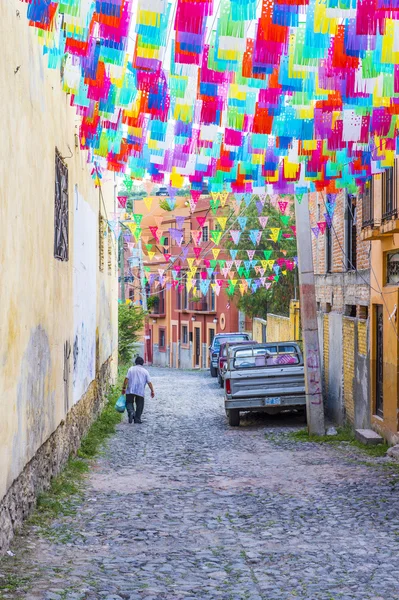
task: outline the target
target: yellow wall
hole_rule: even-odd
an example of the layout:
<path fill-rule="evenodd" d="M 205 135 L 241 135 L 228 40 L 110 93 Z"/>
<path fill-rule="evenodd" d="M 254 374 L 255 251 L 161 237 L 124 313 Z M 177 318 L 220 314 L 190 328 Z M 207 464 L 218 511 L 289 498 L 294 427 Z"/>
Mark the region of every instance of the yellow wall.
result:
<path fill-rule="evenodd" d="M 355 414 L 353 391 L 353 381 L 355 377 L 355 335 L 355 323 L 353 319 L 343 317 L 343 350 L 344 358 L 343 362 L 344 378 L 344 397 L 345 413 L 350 422 L 354 424 Z"/>
<path fill-rule="evenodd" d="M 268 314 L 267 319 L 267 342 L 286 341 L 290 340 L 290 321 L 289 317 L 284 317 L 271 314 Z"/>
<path fill-rule="evenodd" d="M 1 300 L 0 331 L 0 499 L 38 449 L 57 427 L 70 407 L 79 400 L 95 375 L 95 369 L 115 353 L 117 341 L 116 263 L 113 246 L 111 271 L 108 268 L 108 238 L 104 238 L 105 270 L 99 273 L 99 193 L 93 184 L 86 156 L 75 145 L 78 122 L 74 109 L 69 107 L 69 97 L 61 91 L 59 73 L 48 70 L 36 35 L 28 26 L 25 13 L 27 5 L 11 1 L 0 3 L 0 91 L 2 115 L 0 154 L 0 220 L 2 228 L 0 243 Z M 62 262 L 54 258 L 54 214 L 55 150 L 56 146 L 65 160 L 69 173 L 69 261 Z M 113 211 L 113 180 L 103 185 L 105 202 L 110 201 L 107 211 Z"/>

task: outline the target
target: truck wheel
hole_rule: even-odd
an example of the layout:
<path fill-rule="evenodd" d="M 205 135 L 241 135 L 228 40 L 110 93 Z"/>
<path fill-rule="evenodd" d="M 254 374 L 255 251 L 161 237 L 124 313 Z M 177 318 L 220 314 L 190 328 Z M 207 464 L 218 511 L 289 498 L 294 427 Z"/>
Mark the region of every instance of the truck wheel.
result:
<path fill-rule="evenodd" d="M 211 365 L 210 370 L 211 377 L 216 377 L 217 375 L 217 369 Z"/>
<path fill-rule="evenodd" d="M 224 387 L 224 383 L 222 377 L 218 376 L 218 382 L 220 387 L 222 388 Z"/>
<path fill-rule="evenodd" d="M 238 409 L 230 409 L 228 415 L 229 425 L 232 426 L 239 426 L 240 422 L 240 414 Z"/>

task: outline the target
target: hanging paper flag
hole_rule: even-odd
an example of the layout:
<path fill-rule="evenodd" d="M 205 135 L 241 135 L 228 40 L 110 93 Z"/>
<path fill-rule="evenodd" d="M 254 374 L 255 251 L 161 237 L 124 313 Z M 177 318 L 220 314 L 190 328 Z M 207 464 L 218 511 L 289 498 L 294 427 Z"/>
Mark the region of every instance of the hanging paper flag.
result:
<path fill-rule="evenodd" d="M 202 193 L 202 192 L 197 190 L 191 189 L 190 190 L 191 197 L 195 205 L 196 205 Z"/>
<path fill-rule="evenodd" d="M 144 202 L 146 207 L 148 211 L 150 211 L 152 206 L 153 201 L 153 197 L 149 196 L 148 196 L 144 198 Z"/>
<path fill-rule="evenodd" d="M 210 230 L 210 235 L 214 243 L 217 245 L 220 243 L 221 238 L 223 234 L 223 232 L 214 230 Z"/>
<path fill-rule="evenodd" d="M 169 231 L 172 238 L 179 246 L 181 246 L 183 239 L 183 232 L 180 230 L 174 228 L 170 228 Z"/>
<path fill-rule="evenodd" d="M 230 233 L 233 241 L 235 245 L 238 245 L 240 239 L 241 233 L 241 231 L 239 230 L 230 230 Z"/>
<path fill-rule="evenodd" d="M 282 215 L 280 218 L 284 226 L 288 226 L 289 222 L 291 217 L 288 215 Z"/>
<path fill-rule="evenodd" d="M 182 254 L 184 259 L 186 259 L 189 252 L 189 246 L 185 246 L 182 250 Z M 182 236 L 183 238 L 183 233 L 181 232 L 180 232 Z"/>
<path fill-rule="evenodd" d="M 144 188 L 147 193 L 147 194 L 151 194 L 152 191 L 155 185 L 152 181 L 147 180 L 145 181 L 144 182 Z"/>
<path fill-rule="evenodd" d="M 247 207 L 248 207 L 250 203 L 252 198 L 252 194 L 250 193 L 245 193 L 244 196 L 245 203 Z"/>
<path fill-rule="evenodd" d="M 206 268 L 209 268 L 210 266 L 210 260 L 208 259 L 204 259 L 204 264 Z"/>
<path fill-rule="evenodd" d="M 224 267 L 220 269 L 222 270 L 221 271 L 224 277 L 226 278 L 228 276 L 229 272 L 229 268 L 228 267 Z"/>
<path fill-rule="evenodd" d="M 261 232 L 259 230 L 255 229 L 249 231 L 249 235 L 251 240 L 254 245 L 257 245 L 259 242 L 260 241 L 259 234 L 261 234 Z"/>
<path fill-rule="evenodd" d="M 183 216 L 176 216 L 175 218 L 177 227 L 180 231 L 183 227 L 184 221 L 185 221 L 185 217 Z"/>
<path fill-rule="evenodd" d="M 266 260 L 269 260 L 272 254 L 273 250 L 264 250 L 264 255 Z"/>
<path fill-rule="evenodd" d="M 251 259 L 251 262 L 253 258 L 255 253 L 255 250 L 247 250 L 247 254 L 250 261 Z"/>
<path fill-rule="evenodd" d="M 206 271 L 209 278 L 211 278 L 214 272 L 214 269 L 210 267 L 206 269 L 208 270 Z"/>
<path fill-rule="evenodd" d="M 238 251 L 236 250 L 231 249 L 230 252 L 231 257 L 234 261 L 235 259 Z"/>
<path fill-rule="evenodd" d="M 241 230 L 244 230 L 246 226 L 247 221 L 247 217 L 246 217 L 240 216 L 242 217 L 238 217 L 237 220 L 240 226 Z"/>
<path fill-rule="evenodd" d="M 238 259 L 234 261 L 235 266 L 237 270 L 240 268 L 242 261 L 243 260 L 238 260 Z"/>
<path fill-rule="evenodd" d="M 201 228 L 205 226 L 204 225 L 206 221 L 206 217 L 200 216 L 202 217 L 196 217 L 196 219 L 198 223 Z"/>
<path fill-rule="evenodd" d="M 120 207 L 125 208 L 126 206 L 127 201 L 128 197 L 126 196 L 118 196 L 118 203 Z"/>
<path fill-rule="evenodd" d="M 210 281 L 206 279 L 207 280 L 202 280 L 200 283 L 200 289 L 203 295 L 206 295 L 208 291 L 210 283 Z"/>
<path fill-rule="evenodd" d="M 237 204 L 237 205 L 239 208 L 243 199 L 244 195 L 243 193 L 235 193 L 235 200 Z"/>
<path fill-rule="evenodd" d="M 321 234 L 324 234 L 326 230 L 327 224 L 326 222 L 318 222 L 317 225 Z"/>
<path fill-rule="evenodd" d="M 217 214 L 216 213 L 220 205 L 220 203 L 219 199 L 215 200 L 210 199 L 210 206 L 213 213 L 213 214 Z"/>
<path fill-rule="evenodd" d="M 157 252 L 151 251 L 148 252 L 148 258 L 149 256 L 150 260 L 152 260 L 156 253 Z"/>
<path fill-rule="evenodd" d="M 316 238 L 318 238 L 320 231 L 318 227 L 312 227 L 311 229 Z"/>
<path fill-rule="evenodd" d="M 270 231 L 271 232 L 270 234 L 272 241 L 276 243 L 278 241 L 281 229 L 282 228 L 271 228 Z"/>
<path fill-rule="evenodd" d="M 330 228 L 332 227 L 332 219 L 328 213 L 324 213 L 323 217 L 324 216 L 327 227 Z"/>
<path fill-rule="evenodd" d="M 225 230 L 227 219 L 227 217 L 217 217 L 217 221 L 220 225 L 223 231 Z"/>
<path fill-rule="evenodd" d="M 295 197 L 299 204 L 301 204 L 303 197 L 304 194 L 302 193 L 297 193 L 296 192 Z"/>
<path fill-rule="evenodd" d="M 269 217 L 267 216 L 261 216 L 259 217 L 258 217 L 260 224 L 263 229 L 266 227 Z"/>
<path fill-rule="evenodd" d="M 126 223 L 127 226 L 134 235 L 134 231 L 135 232 L 137 228 L 137 224 L 135 223 L 129 222 L 131 223 Z"/>
<path fill-rule="evenodd" d="M 290 226 L 294 234 L 295 237 L 296 235 L 296 226 Z"/>
<path fill-rule="evenodd" d="M 176 206 L 176 202 L 175 198 L 173 198 L 167 197 L 166 200 L 168 205 L 170 209 L 170 210 L 174 210 L 175 206 Z"/>
<path fill-rule="evenodd" d="M 201 253 L 201 248 L 199 247 L 194 247 L 193 249 L 196 259 L 198 259 Z"/>
<path fill-rule="evenodd" d="M 159 231 L 158 227 L 154 226 L 150 226 L 149 229 L 150 230 L 153 237 L 157 242 L 158 244 L 159 242 L 159 235 L 160 231 Z"/>
<path fill-rule="evenodd" d="M 135 223 L 136 223 L 138 227 L 139 225 L 140 227 L 141 223 L 143 216 L 142 214 L 134 214 L 133 216 Z"/>
<path fill-rule="evenodd" d="M 137 227 L 134 233 L 133 234 L 136 240 L 136 242 L 138 242 L 140 238 L 142 230 L 141 228 Z"/>
<path fill-rule="evenodd" d="M 224 207 L 228 198 L 229 194 L 229 192 L 228 191 L 224 191 L 219 194 L 221 205 L 223 207 Z"/>
<path fill-rule="evenodd" d="M 194 212 L 196 207 L 196 203 L 190 198 L 189 200 L 191 213 L 193 213 Z"/>
<path fill-rule="evenodd" d="M 191 257 L 189 258 L 187 258 L 187 262 L 190 268 L 190 270 L 193 266 L 194 262 L 195 259 Z"/>
<path fill-rule="evenodd" d="M 213 253 L 214 260 L 216 260 L 220 252 L 220 249 L 218 248 L 213 248 L 212 251 L 212 255 Z"/>
<path fill-rule="evenodd" d="M 278 205 L 280 212 L 284 214 L 285 213 L 288 206 L 288 202 L 286 201 L 280 201 L 279 200 Z"/>
<path fill-rule="evenodd" d="M 200 273 L 201 279 L 205 280 L 206 278 L 207 280 L 207 272 L 205 271 L 201 271 Z"/>
<path fill-rule="evenodd" d="M 214 201 L 218 200 L 220 196 L 219 192 L 215 192 L 211 191 L 210 194 L 212 198 L 213 202 Z"/>
<path fill-rule="evenodd" d="M 169 262 L 171 258 L 171 254 L 167 253 L 166 253 L 163 255 L 166 261 Z"/>
<path fill-rule="evenodd" d="M 202 235 L 202 231 L 200 230 L 197 231 L 193 230 L 192 229 L 191 234 L 192 238 L 195 244 L 199 245 Z"/>
<path fill-rule="evenodd" d="M 262 203 L 260 202 L 256 202 L 256 206 L 258 213 L 259 216 L 262 213 L 263 207 Z"/>

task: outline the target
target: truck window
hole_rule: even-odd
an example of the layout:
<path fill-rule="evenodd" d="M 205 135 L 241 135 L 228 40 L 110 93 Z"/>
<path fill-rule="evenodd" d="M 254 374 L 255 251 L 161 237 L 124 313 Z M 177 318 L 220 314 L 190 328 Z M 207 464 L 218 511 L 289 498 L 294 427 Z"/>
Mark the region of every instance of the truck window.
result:
<path fill-rule="evenodd" d="M 271 367 L 279 365 L 290 365 L 299 364 L 300 359 L 294 346 L 289 346 L 279 347 L 260 348 L 246 349 L 236 351 L 234 359 L 234 368 L 239 369 L 248 368 Z"/>

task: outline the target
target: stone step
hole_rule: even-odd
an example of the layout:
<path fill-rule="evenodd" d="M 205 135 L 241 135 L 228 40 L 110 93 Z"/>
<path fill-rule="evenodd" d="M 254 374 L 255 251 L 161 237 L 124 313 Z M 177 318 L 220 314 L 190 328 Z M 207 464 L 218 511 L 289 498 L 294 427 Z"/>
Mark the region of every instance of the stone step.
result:
<path fill-rule="evenodd" d="M 384 442 L 384 440 L 379 434 L 374 431 L 370 429 L 355 429 L 355 435 L 356 439 L 362 443 L 368 445 L 376 445 Z"/>

